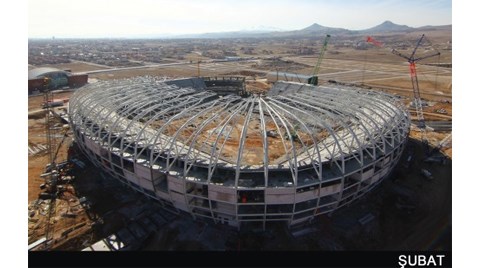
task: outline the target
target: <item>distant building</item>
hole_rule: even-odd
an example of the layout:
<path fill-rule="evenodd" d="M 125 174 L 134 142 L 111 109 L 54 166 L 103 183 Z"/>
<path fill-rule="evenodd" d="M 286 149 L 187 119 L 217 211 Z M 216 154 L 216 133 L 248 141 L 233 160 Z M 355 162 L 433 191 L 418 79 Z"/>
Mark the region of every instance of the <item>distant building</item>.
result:
<path fill-rule="evenodd" d="M 233 56 L 227 56 L 224 58 L 228 61 L 237 61 L 241 59 L 241 57 Z"/>
<path fill-rule="evenodd" d="M 36 91 L 40 92 L 45 90 L 44 79 L 46 77 L 50 78 L 50 82 L 46 88 L 52 89 L 61 88 L 67 86 L 73 88 L 85 85 L 88 81 L 88 75 L 86 74 L 76 75 L 78 74 L 73 74 L 69 71 L 54 68 L 46 67 L 43 67 L 30 70 L 28 74 L 28 93 L 31 94 Z"/>

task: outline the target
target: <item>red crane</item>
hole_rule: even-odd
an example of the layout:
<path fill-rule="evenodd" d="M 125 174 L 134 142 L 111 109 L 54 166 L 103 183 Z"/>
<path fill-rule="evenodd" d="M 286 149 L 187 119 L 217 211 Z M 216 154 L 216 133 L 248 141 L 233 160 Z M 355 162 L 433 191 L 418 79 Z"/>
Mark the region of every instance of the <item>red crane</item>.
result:
<path fill-rule="evenodd" d="M 414 103 L 418 120 L 418 127 L 421 132 L 421 140 L 425 148 L 425 152 L 428 156 L 429 152 L 428 140 L 426 136 L 426 127 L 423 112 L 423 108 L 420 93 L 417 74 L 416 69 L 416 62 L 429 58 L 440 55 L 440 52 L 436 51 L 433 53 L 424 56 L 418 57 L 415 56 L 417 50 L 422 43 L 425 38 L 425 34 L 422 34 L 410 56 L 407 56 L 392 48 L 390 52 L 405 59 L 408 61 L 410 70 L 410 75 L 412 83 L 414 96 Z M 373 37 L 368 36 L 366 41 L 373 44 L 378 47 L 383 47 L 383 44 L 372 38 Z"/>

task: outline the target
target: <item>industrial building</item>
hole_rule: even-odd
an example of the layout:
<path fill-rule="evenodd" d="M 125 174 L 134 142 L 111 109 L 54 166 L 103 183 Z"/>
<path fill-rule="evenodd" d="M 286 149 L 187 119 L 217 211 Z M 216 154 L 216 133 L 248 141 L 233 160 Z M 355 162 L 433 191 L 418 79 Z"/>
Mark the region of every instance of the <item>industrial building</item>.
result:
<path fill-rule="evenodd" d="M 267 229 L 269 222 L 282 221 L 291 226 L 306 222 L 321 214 L 329 213 L 350 203 L 367 193 L 387 177 L 399 160 L 406 143 L 410 126 L 409 114 L 402 102 L 392 95 L 339 84 L 329 84 L 317 86 L 292 82 L 277 82 L 265 94 L 250 94 L 245 91 L 244 80 L 236 78 L 192 78 L 166 81 L 151 77 L 140 77 L 132 79 L 106 81 L 88 85 L 74 93 L 69 102 L 69 118 L 77 143 L 92 162 L 125 184 L 177 211 L 183 211 L 196 218 L 205 218 L 217 223 L 239 227 L 253 225 Z"/>
<path fill-rule="evenodd" d="M 31 94 L 35 92 L 43 91 L 48 88 L 49 89 L 55 89 L 65 87 L 75 88 L 87 84 L 88 80 L 88 74 L 73 74 L 68 70 L 62 70 L 54 68 L 46 67 L 34 68 L 36 69 L 29 70 L 28 77 L 28 93 Z M 44 84 L 44 78 L 50 78 L 48 86 Z"/>

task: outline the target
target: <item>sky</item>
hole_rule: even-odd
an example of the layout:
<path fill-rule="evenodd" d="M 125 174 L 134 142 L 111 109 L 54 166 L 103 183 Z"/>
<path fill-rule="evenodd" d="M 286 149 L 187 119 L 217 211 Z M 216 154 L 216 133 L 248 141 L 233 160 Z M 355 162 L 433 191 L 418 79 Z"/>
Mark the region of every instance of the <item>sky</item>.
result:
<path fill-rule="evenodd" d="M 445 25 L 452 24 L 452 0 L 344 0 L 340 1 L 320 0 L 205 0 L 198 1 L 188 0 L 34 0 L 28 0 L 28 38 L 75 37 L 83 38 L 110 37 L 133 37 L 137 36 L 191 34 L 271 28 L 285 30 L 298 30 L 315 23 L 325 26 L 359 30 L 370 28 L 388 20 L 398 24 L 414 27 L 429 25 Z"/>

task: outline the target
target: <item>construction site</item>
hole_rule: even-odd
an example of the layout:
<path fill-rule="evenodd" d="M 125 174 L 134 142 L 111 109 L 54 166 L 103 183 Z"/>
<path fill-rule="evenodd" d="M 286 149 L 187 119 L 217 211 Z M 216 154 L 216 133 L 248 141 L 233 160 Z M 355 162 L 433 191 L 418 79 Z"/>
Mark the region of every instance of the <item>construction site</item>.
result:
<path fill-rule="evenodd" d="M 451 118 L 451 68 L 437 63 L 451 60 L 451 49 L 446 57 L 422 35 L 403 49 L 392 48 L 372 37 L 363 38 L 369 54 L 376 55 L 375 61 L 365 61 L 364 51 L 353 51 L 347 60 L 342 52 L 328 54 L 329 34 L 320 40 L 320 49 L 315 57 L 285 57 L 219 61 L 207 59 L 146 67 L 109 68 L 83 62 L 53 66 L 89 75 L 89 83 L 77 89 L 49 90 L 29 97 L 29 250 L 117 251 L 122 250 L 349 250 L 363 249 L 424 250 L 447 250 L 451 248 Z"/>

